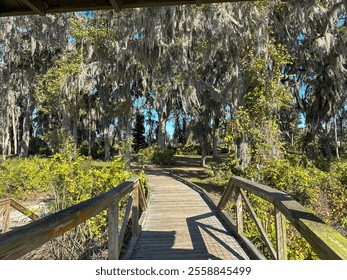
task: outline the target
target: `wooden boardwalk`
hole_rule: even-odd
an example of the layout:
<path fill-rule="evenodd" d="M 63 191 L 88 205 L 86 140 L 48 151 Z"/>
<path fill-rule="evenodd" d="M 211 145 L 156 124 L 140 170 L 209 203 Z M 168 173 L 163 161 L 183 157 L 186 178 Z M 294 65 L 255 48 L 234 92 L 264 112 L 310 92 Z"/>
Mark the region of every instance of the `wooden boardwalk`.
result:
<path fill-rule="evenodd" d="M 222 223 L 216 215 L 215 211 L 199 193 L 182 183 L 172 178 L 169 174 L 162 171 L 148 173 L 148 177 L 150 186 L 150 193 L 149 206 L 146 220 L 139 239 L 132 255 L 131 259 L 160 260 L 160 259 L 171 260 L 176 259 L 181 260 L 188 259 L 192 260 L 205 259 L 249 259 L 249 257 L 235 238 L 235 237 Z"/>

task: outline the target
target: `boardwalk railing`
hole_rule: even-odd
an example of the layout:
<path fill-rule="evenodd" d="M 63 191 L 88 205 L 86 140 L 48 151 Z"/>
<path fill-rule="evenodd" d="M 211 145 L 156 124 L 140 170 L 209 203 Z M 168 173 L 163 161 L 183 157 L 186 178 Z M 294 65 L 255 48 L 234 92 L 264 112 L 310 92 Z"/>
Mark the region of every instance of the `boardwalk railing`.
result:
<path fill-rule="evenodd" d="M 132 239 L 129 244 L 134 245 L 140 232 L 139 217 L 140 210 L 145 211 L 147 207 L 147 204 L 140 180 L 136 177 L 122 183 L 113 189 L 90 199 L 31 223 L 4 234 L 0 235 L 0 259 L 16 259 L 20 257 L 68 231 L 96 215 L 104 210 L 108 210 L 108 259 L 119 259 L 120 253 L 128 223 L 131 215 L 132 223 Z M 124 217 L 119 231 L 119 208 L 118 204 L 127 194 L 131 194 L 128 198 Z"/>
<path fill-rule="evenodd" d="M 38 220 L 40 218 L 35 213 L 18 202 L 13 199 L 9 198 L 5 198 L 7 199 L 1 199 L 0 202 L 0 218 L 2 215 L 2 220 L 3 224 L 2 229 L 2 233 L 9 231 L 10 227 L 10 213 L 11 207 L 22 213 L 24 215 L 28 217 L 34 221 Z"/>
<path fill-rule="evenodd" d="M 246 206 L 258 229 L 262 238 L 266 245 L 273 259 L 287 259 L 286 242 L 286 219 L 291 223 L 307 242 L 311 245 L 313 249 L 321 259 L 347 259 L 347 239 L 335 230 L 309 211 L 296 201 L 285 193 L 240 177 L 232 177 L 217 207 L 225 213 L 224 209 L 230 200 L 235 201 L 236 223 L 236 230 L 238 234 L 243 236 L 244 219 L 244 205 Z M 245 192 L 253 194 L 272 204 L 274 208 L 276 239 L 276 251 L 274 248 L 251 204 Z"/>

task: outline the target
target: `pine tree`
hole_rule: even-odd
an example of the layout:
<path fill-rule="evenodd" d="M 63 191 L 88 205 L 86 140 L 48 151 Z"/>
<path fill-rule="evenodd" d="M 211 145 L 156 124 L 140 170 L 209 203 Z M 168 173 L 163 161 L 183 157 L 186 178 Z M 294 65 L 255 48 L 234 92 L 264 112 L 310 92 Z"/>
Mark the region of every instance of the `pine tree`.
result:
<path fill-rule="evenodd" d="M 135 118 L 135 123 L 134 127 L 132 131 L 133 141 L 133 148 L 136 153 L 140 150 L 138 149 L 144 148 L 148 145 L 147 144 L 145 136 L 144 115 L 142 113 L 138 112 L 137 111 Z"/>

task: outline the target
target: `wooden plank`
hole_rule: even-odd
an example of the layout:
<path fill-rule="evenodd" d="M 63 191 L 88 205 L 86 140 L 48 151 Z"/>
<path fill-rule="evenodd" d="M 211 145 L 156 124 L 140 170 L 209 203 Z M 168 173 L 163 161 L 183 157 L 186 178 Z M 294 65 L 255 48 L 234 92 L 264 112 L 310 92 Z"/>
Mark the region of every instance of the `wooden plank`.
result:
<path fill-rule="evenodd" d="M 282 260 L 287 260 L 287 248 L 286 244 L 287 240 L 286 235 L 286 222 L 284 217 L 282 213 L 275 207 L 275 218 L 276 238 L 276 239 L 277 259 Z"/>
<path fill-rule="evenodd" d="M 115 9 L 116 12 L 120 12 L 122 8 L 122 4 L 121 0 L 109 0 L 109 1 L 114 9 Z"/>
<path fill-rule="evenodd" d="M 274 194 L 276 194 L 276 193 L 285 195 L 285 193 L 274 189 L 269 187 L 252 181 L 238 176 L 236 176 L 231 178 L 232 182 L 235 187 L 238 187 L 247 191 L 271 203 L 275 203 L 275 198 Z"/>
<path fill-rule="evenodd" d="M 36 14 L 43 16 L 45 15 L 45 11 L 43 7 L 38 3 L 35 2 L 37 1 L 23 0 L 19 0 L 22 2 L 26 5 Z"/>
<path fill-rule="evenodd" d="M 132 209 L 132 231 L 135 236 L 139 236 L 139 193 L 138 188 L 135 188 L 132 193 L 133 198 Z"/>
<path fill-rule="evenodd" d="M 10 205 L 18 211 L 30 218 L 34 221 L 38 220 L 39 218 L 39 216 L 35 214 L 35 213 L 18 202 L 13 199 L 10 199 Z"/>
<path fill-rule="evenodd" d="M 113 189 L 107 192 L 61 211 L 24 226 L 18 228 L 10 232 L 4 234 L 0 236 L 0 259 L 15 259 L 44 244 L 54 238 L 61 235 L 76 226 L 106 209 L 117 199 L 123 198 L 127 193 L 131 192 L 135 183 L 137 182 L 138 178 L 132 178 L 122 183 Z"/>
<path fill-rule="evenodd" d="M 118 227 L 119 219 L 118 221 L 119 208 L 118 204 L 119 200 L 117 199 L 109 206 L 108 211 L 108 259 L 111 260 L 118 260 L 119 258 L 120 251 L 119 244 L 118 231 Z"/>
<path fill-rule="evenodd" d="M 211 197 L 209 193 L 208 193 L 202 188 L 197 185 L 182 178 L 172 173 L 172 177 L 190 187 L 194 190 L 198 192 L 204 196 L 213 207 L 218 208 L 216 203 L 212 197 Z"/>
<path fill-rule="evenodd" d="M 143 188 L 141 181 L 139 181 L 139 187 L 138 185 L 140 197 L 138 198 L 140 198 L 139 203 L 140 201 L 140 206 L 144 212 L 145 211 L 146 211 L 148 206 L 147 205 L 147 200 L 144 193 Z"/>
<path fill-rule="evenodd" d="M 0 16 L 14 16 L 21 15 L 42 14 L 43 12 L 50 13 L 59 13 L 74 12 L 92 10 L 101 10 L 118 9 L 118 5 L 121 10 L 128 8 L 139 8 L 146 7 L 165 6 L 182 5 L 195 4 L 199 5 L 199 3 L 204 4 L 209 3 L 238 2 L 253 1 L 251 0 L 159 0 L 161 1 L 155 0 L 117 0 L 103 1 L 99 0 L 89 1 L 76 1 L 56 0 L 54 5 L 49 6 L 45 9 L 41 8 L 40 1 L 26 0 L 22 0 L 21 2 L 31 3 L 31 6 L 26 7 L 17 3 L 16 0 L 0 0 L 0 4 L 3 8 L 0 13 Z"/>
<path fill-rule="evenodd" d="M 240 245 L 220 221 L 216 215 L 218 212 L 217 206 L 212 198 L 207 198 L 201 188 L 194 184 L 189 183 L 188 186 L 182 183 L 185 181 L 174 175 L 179 181 L 173 179 L 166 175 L 160 176 L 150 175 L 148 178 L 150 185 L 150 198 L 148 211 L 148 216 L 133 254 L 131 258 L 140 259 L 206 259 L 210 258 L 215 259 L 242 259 L 248 257 Z"/>

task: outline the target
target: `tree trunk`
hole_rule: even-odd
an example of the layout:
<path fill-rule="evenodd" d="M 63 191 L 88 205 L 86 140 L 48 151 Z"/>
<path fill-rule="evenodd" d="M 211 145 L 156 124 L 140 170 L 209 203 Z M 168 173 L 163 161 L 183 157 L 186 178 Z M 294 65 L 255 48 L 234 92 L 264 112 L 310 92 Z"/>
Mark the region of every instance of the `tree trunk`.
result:
<path fill-rule="evenodd" d="M 219 126 L 220 121 L 219 119 L 216 115 L 214 118 L 214 120 L 212 133 L 213 149 L 213 157 L 214 159 L 218 159 L 219 158 L 218 151 L 218 135 L 217 137 Z"/>
<path fill-rule="evenodd" d="M 201 167 L 205 167 L 203 168 L 207 167 L 206 164 L 207 152 L 206 145 L 202 144 L 202 150 L 201 163 Z"/>
<path fill-rule="evenodd" d="M 26 112 L 23 121 L 23 129 L 21 143 L 20 148 L 20 152 L 19 156 L 22 157 L 27 157 L 29 153 L 30 134 L 31 124 L 31 119 L 30 112 Z"/>
<path fill-rule="evenodd" d="M 235 153 L 237 158 L 239 159 L 238 166 L 242 171 L 246 169 L 250 163 L 251 161 L 251 157 L 247 151 L 248 149 L 248 144 L 247 140 L 242 138 L 238 138 L 236 141 L 235 146 Z"/>
<path fill-rule="evenodd" d="M 166 145 L 165 143 L 166 133 L 166 117 L 165 113 L 159 111 L 158 114 L 158 128 L 157 141 L 158 149 L 161 150 L 165 149 Z"/>
<path fill-rule="evenodd" d="M 125 152 L 125 164 L 126 168 L 130 170 L 131 166 L 131 160 L 132 140 L 132 125 L 133 111 L 133 107 L 132 98 L 129 91 L 130 85 L 129 83 L 126 83 L 126 85 L 124 88 L 125 92 L 124 93 L 126 97 L 127 106 L 127 110 L 125 113 L 125 145 L 126 143 Z"/>
<path fill-rule="evenodd" d="M 91 156 L 92 154 L 92 150 L 94 143 L 92 135 L 92 131 L 91 124 L 89 124 L 88 131 L 88 156 Z"/>
<path fill-rule="evenodd" d="M 104 149 L 104 161 L 109 161 L 111 156 L 110 155 L 110 151 L 109 134 L 109 128 L 104 119 L 103 122 L 103 131 Z"/>
<path fill-rule="evenodd" d="M 334 136 L 335 140 L 336 154 L 337 159 L 339 159 L 339 143 L 338 139 L 337 126 L 336 114 L 335 113 L 333 118 L 334 124 Z"/>
<path fill-rule="evenodd" d="M 126 134 L 126 145 L 125 158 L 125 162 L 126 168 L 130 170 L 131 166 L 131 152 L 132 140 L 131 142 L 132 136 L 132 131 L 131 118 L 130 116 L 128 123 L 127 121 Z"/>
<path fill-rule="evenodd" d="M 213 139 L 213 157 L 214 159 L 218 159 L 219 158 L 218 151 L 218 138 L 214 132 Z"/>
<path fill-rule="evenodd" d="M 18 138 L 17 127 L 18 119 L 15 113 L 15 107 L 12 107 L 12 126 L 13 136 L 14 150 L 14 154 L 17 155 L 18 153 Z"/>
<path fill-rule="evenodd" d="M 78 145 L 78 127 L 76 118 L 74 118 L 73 121 L 73 134 L 72 132 L 74 141 L 76 148 Z"/>
<path fill-rule="evenodd" d="M 9 127 L 8 126 L 5 130 L 3 144 L 3 157 L 5 161 L 7 155 L 9 155 L 11 151 L 9 150 L 11 150 L 10 143 L 11 142 L 10 139 Z"/>
<path fill-rule="evenodd" d="M 326 126 L 323 134 L 321 139 L 321 143 L 323 151 L 324 156 L 325 156 L 329 159 L 331 158 L 332 154 L 331 148 L 329 135 L 331 128 L 331 124 L 329 120 L 326 121 Z"/>
<path fill-rule="evenodd" d="M 206 163 L 206 159 L 208 154 L 208 139 L 206 134 L 203 134 L 201 140 L 201 148 L 202 152 L 201 161 L 201 167 L 207 167 Z"/>

